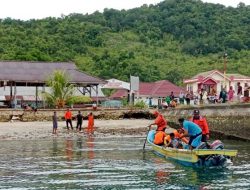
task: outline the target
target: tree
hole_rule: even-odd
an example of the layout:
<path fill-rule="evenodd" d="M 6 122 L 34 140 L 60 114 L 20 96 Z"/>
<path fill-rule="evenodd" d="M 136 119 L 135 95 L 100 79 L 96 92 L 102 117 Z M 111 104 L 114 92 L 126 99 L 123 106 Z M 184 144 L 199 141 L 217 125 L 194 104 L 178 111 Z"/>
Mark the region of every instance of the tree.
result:
<path fill-rule="evenodd" d="M 70 84 L 69 82 L 69 78 L 66 74 L 65 71 L 57 70 L 56 70 L 49 78 L 46 82 L 46 83 L 50 88 L 50 92 L 44 92 L 43 95 L 49 106 L 57 107 L 58 108 L 62 108 L 64 107 L 66 102 L 71 98 L 74 92 L 74 85 Z"/>

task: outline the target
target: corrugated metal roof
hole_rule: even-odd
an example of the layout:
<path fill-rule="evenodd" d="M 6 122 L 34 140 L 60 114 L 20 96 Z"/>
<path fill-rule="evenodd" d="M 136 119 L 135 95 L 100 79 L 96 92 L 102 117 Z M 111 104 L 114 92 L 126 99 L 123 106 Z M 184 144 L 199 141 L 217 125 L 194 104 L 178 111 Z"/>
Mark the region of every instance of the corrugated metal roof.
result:
<path fill-rule="evenodd" d="M 144 95 L 150 95 L 152 97 L 164 97 L 170 95 L 172 91 L 173 92 L 175 96 L 179 95 L 180 91 L 184 91 L 184 89 L 166 80 L 160 80 L 162 81 L 157 81 L 153 83 L 146 83 L 146 85 L 145 85 L 142 83 L 140 83 L 140 85 L 139 94 Z"/>
<path fill-rule="evenodd" d="M 70 77 L 70 82 L 74 83 L 89 84 L 102 84 L 106 83 L 105 81 L 96 77 L 94 77 L 85 73 L 78 71 L 74 63 L 56 62 L 24 62 L 4 61 L 0 61 L 0 80 L 13 81 L 19 82 L 38 83 L 44 83 L 52 73 L 56 70 L 65 70 L 65 72 L 67 72 Z"/>

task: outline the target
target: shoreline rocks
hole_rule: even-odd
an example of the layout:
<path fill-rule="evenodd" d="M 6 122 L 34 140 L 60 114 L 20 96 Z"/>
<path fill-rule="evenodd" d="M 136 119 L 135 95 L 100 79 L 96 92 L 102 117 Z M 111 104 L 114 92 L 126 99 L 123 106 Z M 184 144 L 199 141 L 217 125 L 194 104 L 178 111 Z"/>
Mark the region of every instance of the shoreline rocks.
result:
<path fill-rule="evenodd" d="M 206 117 L 210 127 L 211 135 L 222 139 L 225 138 L 230 139 L 250 141 L 250 104 L 212 104 L 214 105 L 199 106 L 191 107 L 193 106 L 186 107 L 188 106 L 178 107 L 173 109 L 159 110 L 167 118 L 169 127 L 176 128 L 178 125 L 178 121 L 177 123 L 179 117 L 190 118 L 192 115 L 194 109 L 199 109 L 202 115 Z M 102 120 L 112 121 L 113 120 L 124 120 L 131 119 L 135 120 L 141 119 L 148 120 L 149 124 L 154 118 L 152 114 L 153 110 L 149 109 L 142 110 L 136 109 L 104 109 L 106 110 L 98 109 L 96 112 L 90 109 L 73 109 L 72 111 L 74 116 L 78 115 L 77 114 L 78 110 L 81 110 L 85 120 L 87 120 L 87 116 L 89 112 L 93 112 L 95 119 Z M 52 120 L 52 116 L 54 111 L 56 111 L 58 116 L 58 121 L 64 121 L 64 117 L 65 109 L 58 110 L 54 109 L 40 109 L 36 112 L 10 109 L 0 109 L 0 122 L 15 121 L 21 121 L 23 124 L 35 121 L 38 122 L 47 122 Z M 145 127 L 145 131 L 142 131 L 145 133 L 147 129 Z M 138 126 L 134 126 L 137 130 Z M 127 127 L 123 128 L 127 130 Z"/>

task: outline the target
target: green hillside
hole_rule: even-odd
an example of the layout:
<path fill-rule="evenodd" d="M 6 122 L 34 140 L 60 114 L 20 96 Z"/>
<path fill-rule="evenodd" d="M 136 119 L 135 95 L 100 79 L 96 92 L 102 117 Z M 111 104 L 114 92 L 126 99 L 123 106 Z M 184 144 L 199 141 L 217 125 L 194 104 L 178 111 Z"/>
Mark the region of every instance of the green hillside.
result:
<path fill-rule="evenodd" d="M 169 80 L 177 84 L 181 84 L 183 79 L 194 75 L 200 72 L 215 69 L 223 70 L 223 56 L 226 51 L 228 56 L 227 72 L 250 75 L 250 37 L 250 7 L 241 3 L 235 8 L 206 3 L 196 0 L 167 0 L 157 5 L 144 6 L 126 11 L 124 10 L 105 9 L 103 13 L 96 12 L 90 15 L 73 14 L 59 18 L 52 18 L 24 21 L 7 18 L 0 21 L 0 60 L 35 61 L 71 61 L 76 62 L 80 70 L 105 79 L 114 77 L 123 80 L 128 80 L 130 74 L 139 76 L 141 81 L 153 81 L 163 79 Z"/>

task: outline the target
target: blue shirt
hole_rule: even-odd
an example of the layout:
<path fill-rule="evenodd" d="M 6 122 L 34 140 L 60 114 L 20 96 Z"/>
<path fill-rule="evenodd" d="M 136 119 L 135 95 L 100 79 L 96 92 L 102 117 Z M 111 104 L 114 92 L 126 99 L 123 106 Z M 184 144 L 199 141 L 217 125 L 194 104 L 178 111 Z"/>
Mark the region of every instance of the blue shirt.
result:
<path fill-rule="evenodd" d="M 183 128 L 188 131 L 188 135 L 190 136 L 194 136 L 202 132 L 201 128 L 196 124 L 190 121 L 184 120 L 183 124 Z"/>

